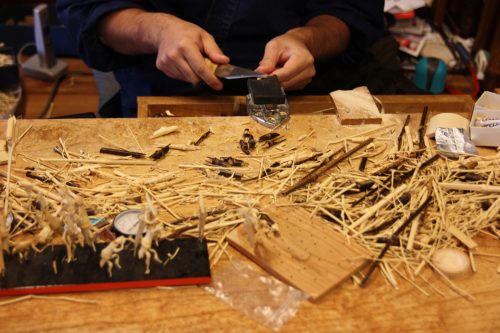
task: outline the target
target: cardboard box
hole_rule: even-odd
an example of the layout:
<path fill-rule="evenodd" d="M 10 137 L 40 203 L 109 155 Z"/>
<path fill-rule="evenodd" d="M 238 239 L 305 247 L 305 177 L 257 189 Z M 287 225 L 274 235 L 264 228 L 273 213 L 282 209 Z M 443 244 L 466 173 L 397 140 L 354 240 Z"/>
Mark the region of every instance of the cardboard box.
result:
<path fill-rule="evenodd" d="M 479 119 L 495 119 L 500 121 L 500 94 L 496 94 L 491 92 L 484 92 L 475 104 L 470 124 L 470 136 L 472 141 L 478 146 L 485 146 L 500 147 L 500 126 L 492 127 L 478 127 L 475 122 Z"/>

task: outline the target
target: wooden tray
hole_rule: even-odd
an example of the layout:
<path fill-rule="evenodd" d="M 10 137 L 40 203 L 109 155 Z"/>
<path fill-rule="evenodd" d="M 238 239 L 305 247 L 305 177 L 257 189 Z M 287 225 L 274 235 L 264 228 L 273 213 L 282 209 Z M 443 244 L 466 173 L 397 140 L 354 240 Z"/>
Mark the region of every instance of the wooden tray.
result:
<path fill-rule="evenodd" d="M 246 115 L 246 102 L 244 96 L 207 96 L 185 97 L 174 96 L 176 97 L 138 97 L 138 117 L 165 117 L 167 110 L 175 116 L 225 116 Z M 428 106 L 430 112 L 429 117 L 436 113 L 447 112 L 458 113 L 466 117 L 470 117 L 475 101 L 468 95 L 406 95 L 402 96 L 386 95 L 377 96 L 383 108 L 384 113 L 421 113 L 424 106 Z M 323 96 L 289 96 L 288 100 L 292 114 L 305 113 L 334 113 L 334 106 L 329 95 Z"/>

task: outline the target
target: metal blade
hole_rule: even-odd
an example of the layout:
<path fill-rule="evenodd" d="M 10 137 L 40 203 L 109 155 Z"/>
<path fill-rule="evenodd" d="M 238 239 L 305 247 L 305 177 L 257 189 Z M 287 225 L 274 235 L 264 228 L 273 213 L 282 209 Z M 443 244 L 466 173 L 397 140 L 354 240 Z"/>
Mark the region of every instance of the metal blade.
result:
<path fill-rule="evenodd" d="M 249 69 L 231 65 L 227 64 L 228 65 L 220 65 L 216 67 L 215 74 L 217 77 L 229 80 L 236 79 L 255 78 L 267 76 L 267 74 L 259 73 Z"/>

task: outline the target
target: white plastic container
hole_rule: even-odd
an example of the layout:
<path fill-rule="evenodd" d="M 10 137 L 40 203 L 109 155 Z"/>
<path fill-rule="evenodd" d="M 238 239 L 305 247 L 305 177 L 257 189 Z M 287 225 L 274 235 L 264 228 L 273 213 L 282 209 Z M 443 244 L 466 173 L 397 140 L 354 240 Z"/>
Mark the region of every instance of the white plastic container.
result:
<path fill-rule="evenodd" d="M 478 127 L 476 123 L 479 119 L 487 119 L 498 120 L 500 123 L 500 94 L 496 94 L 491 92 L 484 92 L 475 104 L 470 124 L 470 136 L 472 141 L 478 146 L 483 146 L 500 147 L 500 126 L 490 127 Z"/>

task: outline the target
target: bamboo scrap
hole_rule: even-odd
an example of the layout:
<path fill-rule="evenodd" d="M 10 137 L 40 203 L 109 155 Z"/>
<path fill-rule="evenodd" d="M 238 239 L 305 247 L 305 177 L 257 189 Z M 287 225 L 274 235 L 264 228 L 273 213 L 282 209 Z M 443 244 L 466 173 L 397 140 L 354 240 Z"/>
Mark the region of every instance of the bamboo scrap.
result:
<path fill-rule="evenodd" d="M 79 159 L 69 158 L 67 159 L 63 158 L 43 158 L 39 161 L 46 162 L 57 162 L 69 163 L 92 164 L 115 165 L 153 165 L 156 163 L 152 161 L 134 160 L 121 160 L 115 159 L 117 160 L 107 159 Z"/>
<path fill-rule="evenodd" d="M 373 142 L 373 138 L 369 138 L 364 141 L 342 155 L 336 159 L 328 162 L 323 166 L 317 168 L 307 175 L 294 185 L 282 192 L 283 195 L 287 195 L 308 184 L 314 181 L 321 176 L 326 172 L 346 159 L 351 156 L 356 152 Z"/>
<path fill-rule="evenodd" d="M 444 189 L 450 190 L 471 191 L 477 192 L 492 193 L 500 193 L 500 186 L 491 185 L 473 184 L 465 184 L 456 182 L 450 183 L 446 182 L 442 182 L 438 185 Z"/>
<path fill-rule="evenodd" d="M 474 249 L 479 245 L 468 236 L 453 225 L 448 225 L 447 229 L 451 234 L 459 240 L 470 249 Z"/>
<path fill-rule="evenodd" d="M 404 129 L 406 136 L 407 140 L 406 140 L 408 145 L 408 149 L 410 152 L 414 152 L 415 150 L 414 144 L 413 143 L 413 139 L 411 131 L 411 129 L 409 126 L 405 126 Z"/>
<path fill-rule="evenodd" d="M 375 205 L 369 208 L 358 220 L 353 223 L 350 227 L 354 229 L 366 222 L 382 208 L 390 203 L 402 193 L 407 189 L 407 185 L 403 184 L 397 188 L 392 192 L 381 200 Z"/>
<path fill-rule="evenodd" d="M 172 133 L 178 130 L 179 127 L 174 125 L 175 126 L 163 126 L 156 130 L 150 138 L 153 139 Z"/>

